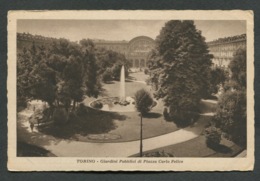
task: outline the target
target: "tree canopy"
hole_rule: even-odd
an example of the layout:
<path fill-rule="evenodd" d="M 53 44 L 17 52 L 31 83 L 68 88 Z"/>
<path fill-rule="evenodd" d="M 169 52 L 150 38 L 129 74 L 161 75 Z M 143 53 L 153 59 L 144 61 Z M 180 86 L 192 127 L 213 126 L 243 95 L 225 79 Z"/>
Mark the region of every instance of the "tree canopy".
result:
<path fill-rule="evenodd" d="M 149 92 L 148 91 L 144 89 L 141 89 L 137 91 L 134 96 L 135 98 L 135 106 L 138 112 L 140 112 L 142 115 L 149 112 L 151 110 L 153 103 L 153 99 Z"/>
<path fill-rule="evenodd" d="M 51 106 L 63 106 L 68 109 L 73 101 L 73 108 L 75 108 L 75 103 L 83 100 L 83 95 L 96 97 L 99 93 L 101 86 L 99 82 L 99 76 L 97 76 L 98 68 L 95 53 L 94 45 L 91 40 L 83 40 L 78 44 L 69 41 L 65 39 L 59 39 L 58 41 L 54 41 L 48 49 L 43 46 L 37 46 L 33 43 L 30 49 L 24 49 L 18 56 L 18 64 L 17 68 L 18 74 L 17 78 L 18 98 L 23 98 L 24 101 L 32 99 L 38 99 L 47 102 Z"/>
<path fill-rule="evenodd" d="M 120 78 L 120 74 L 122 65 L 126 66 L 125 67 L 125 75 L 127 78 L 128 74 L 128 70 L 130 67 L 130 62 L 123 54 L 110 50 L 109 50 L 102 48 L 97 48 L 96 51 L 97 60 L 98 70 L 98 74 L 102 76 L 101 77 L 104 82 L 114 80 L 119 80 Z"/>
<path fill-rule="evenodd" d="M 193 21 L 182 21 L 172 20 L 167 22 L 160 32 L 156 39 L 156 45 L 150 56 L 148 64 L 150 75 L 150 81 L 156 89 L 155 97 L 158 99 L 162 98 L 166 106 L 170 107 L 171 112 L 177 114 L 182 111 L 198 111 L 198 106 L 200 99 L 204 97 L 210 85 L 209 79 L 212 62 L 211 61 L 212 55 L 209 54 L 208 47 L 203 36 L 202 36 L 200 31 L 196 29 Z"/>
<path fill-rule="evenodd" d="M 246 107 L 247 103 L 246 94 L 246 50 L 242 49 L 238 49 L 234 54 L 233 58 L 229 65 L 231 73 L 231 77 L 229 81 L 227 81 L 225 87 L 224 92 L 221 96 L 218 105 L 216 114 L 214 118 L 214 122 L 216 126 L 220 127 L 223 132 L 226 133 L 226 137 L 230 139 L 241 146 L 246 147 L 246 143 L 247 143 L 246 139 L 247 117 L 247 111 Z"/>

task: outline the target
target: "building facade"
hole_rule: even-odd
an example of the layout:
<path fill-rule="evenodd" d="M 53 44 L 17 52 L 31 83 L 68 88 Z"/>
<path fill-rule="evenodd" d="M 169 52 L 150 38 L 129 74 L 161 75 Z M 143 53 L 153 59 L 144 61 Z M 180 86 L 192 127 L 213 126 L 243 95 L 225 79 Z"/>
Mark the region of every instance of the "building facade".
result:
<path fill-rule="evenodd" d="M 233 57 L 234 52 L 240 48 L 242 48 L 246 49 L 246 34 L 244 34 L 240 35 L 231 37 L 222 38 L 206 43 L 208 44 L 210 53 L 214 56 L 213 57 L 212 61 L 214 66 L 218 66 L 220 67 L 227 68 L 229 64 Z"/>
<path fill-rule="evenodd" d="M 152 38 L 145 36 L 138 36 L 129 41 L 115 41 L 97 40 L 93 40 L 93 43 L 94 41 L 96 47 L 103 48 L 121 53 L 125 55 L 127 59 L 129 59 L 132 65 L 132 67 L 146 67 L 147 61 L 147 60 L 149 53 L 154 46 L 154 41 Z"/>
<path fill-rule="evenodd" d="M 93 41 L 96 47 L 100 48 L 104 48 L 110 50 L 112 50 L 125 55 L 127 59 L 129 59 L 132 64 L 134 68 L 146 67 L 148 58 L 150 51 L 155 47 L 155 42 L 152 38 L 145 36 L 138 36 L 129 41 L 114 41 L 100 40 L 94 39 Z M 224 67 L 223 68 L 227 67 L 229 63 L 232 59 L 235 51 L 240 48 L 246 48 L 246 34 L 236 36 L 223 38 L 221 38 L 207 43 L 209 48 L 210 53 L 214 56 L 212 60 L 214 66 Z M 23 46 L 27 47 L 33 43 L 40 45 L 50 45 L 54 41 L 59 40 L 54 38 L 49 38 L 38 35 L 34 35 L 23 33 L 17 33 L 17 48 L 21 50 Z"/>

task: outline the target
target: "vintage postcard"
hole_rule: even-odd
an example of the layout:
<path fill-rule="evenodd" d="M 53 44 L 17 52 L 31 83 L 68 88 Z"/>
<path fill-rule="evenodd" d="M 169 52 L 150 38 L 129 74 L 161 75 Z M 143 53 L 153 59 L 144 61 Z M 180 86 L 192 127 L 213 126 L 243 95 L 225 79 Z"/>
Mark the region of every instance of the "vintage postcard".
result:
<path fill-rule="evenodd" d="M 254 53 L 253 12 L 237 10 L 227 11 L 173 11 L 126 11 L 110 11 L 9 11 L 8 17 L 8 170 L 13 171 L 230 171 L 234 170 L 243 171 L 254 170 Z"/>

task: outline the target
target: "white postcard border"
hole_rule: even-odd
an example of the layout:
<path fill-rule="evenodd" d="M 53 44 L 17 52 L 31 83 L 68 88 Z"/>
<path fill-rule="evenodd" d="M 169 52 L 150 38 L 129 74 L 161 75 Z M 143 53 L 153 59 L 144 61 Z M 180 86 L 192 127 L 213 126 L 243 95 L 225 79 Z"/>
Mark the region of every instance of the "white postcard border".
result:
<path fill-rule="evenodd" d="M 8 169 L 11 171 L 117 171 L 121 170 L 128 171 L 230 171 L 235 170 L 246 171 L 254 169 L 254 88 L 253 84 L 254 78 L 254 34 L 253 30 L 254 26 L 252 11 L 243 11 L 239 10 L 227 11 L 216 10 L 212 11 L 199 10 L 195 11 L 191 10 L 181 11 L 145 11 L 141 10 L 133 11 L 124 10 L 118 11 L 109 10 L 107 11 L 9 11 L 8 16 L 8 83 L 7 87 L 8 91 Z M 89 158 L 67 157 L 43 157 L 39 158 L 33 157 L 16 157 L 16 114 L 16 27 L 18 19 L 76 19 L 103 20 L 107 19 L 116 20 L 122 19 L 147 20 L 166 20 L 170 19 L 193 20 L 247 20 L 247 122 L 247 156 L 244 158 L 169 158 L 101 158 L 93 157 Z M 117 160 L 117 162 L 121 160 L 131 160 L 137 163 L 102 163 L 102 160 Z M 79 160 L 94 160 L 96 163 L 79 163 Z M 158 163 L 144 163 L 145 159 L 152 162 L 156 161 Z"/>

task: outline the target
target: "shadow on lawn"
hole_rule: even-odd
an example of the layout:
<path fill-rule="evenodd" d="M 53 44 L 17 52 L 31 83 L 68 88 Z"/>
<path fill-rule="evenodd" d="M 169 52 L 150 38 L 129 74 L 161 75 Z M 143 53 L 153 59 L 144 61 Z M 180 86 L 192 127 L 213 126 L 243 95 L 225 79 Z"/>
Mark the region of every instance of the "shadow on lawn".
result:
<path fill-rule="evenodd" d="M 232 149 L 224 145 L 220 144 L 216 145 L 211 145 L 208 147 L 215 151 L 219 153 L 224 153 L 225 154 L 233 152 L 232 151 Z"/>
<path fill-rule="evenodd" d="M 131 82 L 131 81 L 135 81 L 136 79 L 136 78 L 132 76 L 128 76 L 126 79 L 126 81 Z"/>
<path fill-rule="evenodd" d="M 76 115 L 65 124 L 61 125 L 57 125 L 53 124 L 47 127 L 44 127 L 39 130 L 40 131 L 45 134 L 51 135 L 58 138 L 68 139 L 74 137 L 75 139 L 76 134 L 81 134 L 79 135 L 85 136 L 89 134 L 97 134 L 106 133 L 114 129 L 116 129 L 116 125 L 114 124 L 114 120 L 118 120 L 121 121 L 125 120 L 128 116 L 118 114 L 118 113 L 100 111 L 85 107 L 84 111 L 78 111 Z"/>
<path fill-rule="evenodd" d="M 154 119 L 158 118 L 162 116 L 162 114 L 154 112 L 150 112 L 143 115 L 144 118 L 150 118 L 150 119 L 154 118 Z"/>
<path fill-rule="evenodd" d="M 54 157 L 56 156 L 47 150 L 38 146 L 33 145 L 23 142 L 18 141 L 17 144 L 17 156 L 20 157 Z"/>
<path fill-rule="evenodd" d="M 104 84 L 115 84 L 115 82 L 113 81 L 105 81 Z"/>

